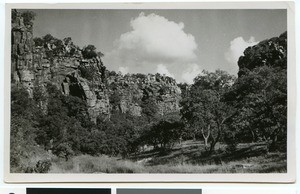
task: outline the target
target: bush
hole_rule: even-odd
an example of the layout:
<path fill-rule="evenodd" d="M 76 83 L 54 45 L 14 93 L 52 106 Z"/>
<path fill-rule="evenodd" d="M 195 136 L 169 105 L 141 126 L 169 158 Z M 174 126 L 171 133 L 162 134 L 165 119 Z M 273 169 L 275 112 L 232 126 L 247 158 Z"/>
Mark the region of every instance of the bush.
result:
<path fill-rule="evenodd" d="M 36 163 L 35 167 L 27 167 L 25 171 L 25 173 L 45 173 L 49 172 L 52 164 L 51 164 L 50 160 L 40 160 Z"/>
<path fill-rule="evenodd" d="M 43 39 L 39 37 L 34 38 L 33 40 L 35 44 L 35 46 L 44 47 L 45 43 Z"/>
<path fill-rule="evenodd" d="M 18 87 L 13 85 L 11 89 L 11 114 L 14 115 L 26 115 L 26 112 L 28 109 L 29 111 L 32 106 L 33 105 L 31 99 L 30 101 L 29 95 L 25 88 L 21 87 Z"/>
<path fill-rule="evenodd" d="M 183 132 L 184 126 L 180 119 L 179 115 L 175 114 L 169 114 L 167 115 L 166 115 L 160 120 L 151 126 L 149 131 L 148 131 L 144 134 L 143 139 L 147 139 L 148 143 L 152 144 L 155 148 L 156 148 L 160 147 L 162 151 L 165 151 L 171 149 L 174 145 L 177 140 L 178 142 Z"/>
<path fill-rule="evenodd" d="M 26 12 L 22 12 L 21 16 L 23 17 L 23 21 L 25 26 L 29 26 L 32 27 L 33 25 L 33 21 L 35 18 L 36 14 L 34 12 L 30 11 L 24 11 Z"/>
<path fill-rule="evenodd" d="M 93 45 L 89 45 L 85 47 L 84 47 L 82 51 L 82 54 L 83 58 L 87 59 L 91 59 L 96 57 L 98 56 L 96 51 L 96 47 Z"/>
<path fill-rule="evenodd" d="M 224 136 L 224 140 L 227 145 L 226 150 L 226 151 L 231 152 L 232 152 L 236 151 L 238 143 L 239 140 L 236 138 L 234 133 L 230 131 L 226 131 Z"/>
<path fill-rule="evenodd" d="M 40 39 L 36 38 L 35 39 L 35 43 L 39 44 L 40 46 L 43 42 L 44 44 L 46 56 L 47 58 L 52 59 L 54 57 L 60 56 L 64 53 L 65 49 L 64 46 L 63 41 L 54 37 L 50 34 L 46 34 L 42 39 L 42 42 Z"/>
<path fill-rule="evenodd" d="M 92 66 L 86 66 L 80 65 L 82 66 L 79 66 L 80 73 L 83 78 L 87 78 L 86 79 L 91 81 L 92 80 L 95 78 L 97 71 L 96 67 Z"/>
<path fill-rule="evenodd" d="M 24 171 L 28 165 L 28 160 L 30 160 L 33 151 L 37 153 L 37 155 L 44 155 L 44 150 L 38 147 L 38 145 L 35 141 L 36 133 L 38 129 L 36 125 L 38 121 L 39 116 L 36 115 L 41 115 L 39 110 L 33 101 L 33 99 L 30 99 L 28 93 L 24 88 L 12 86 L 11 95 L 11 125 L 10 152 L 10 163 L 12 169 L 19 169 L 22 171 Z"/>
<path fill-rule="evenodd" d="M 72 156 L 74 155 L 74 151 L 71 149 L 71 145 L 68 143 L 65 142 L 61 143 L 53 149 L 53 153 L 58 156 L 64 158 L 65 158 L 66 161 Z"/>
<path fill-rule="evenodd" d="M 94 137 L 90 137 L 90 141 L 95 148 L 94 153 L 110 155 L 111 156 L 121 156 L 124 158 L 128 157 L 132 153 L 136 152 L 138 148 L 138 141 L 140 134 L 139 129 L 136 123 L 138 118 L 134 118 L 134 117 L 128 114 L 124 114 L 117 111 L 111 116 L 111 120 L 107 120 L 98 118 L 97 126 L 96 130 L 92 132 Z"/>
<path fill-rule="evenodd" d="M 41 115 L 40 119 L 38 120 L 35 141 L 39 144 L 44 146 L 47 150 L 51 150 L 55 155 L 69 159 L 72 155 L 77 154 L 82 152 L 83 146 L 88 140 L 86 134 L 90 133 L 89 128 L 94 127 L 89 120 L 87 111 L 87 107 L 84 101 L 78 97 L 70 96 L 63 96 L 59 90 L 54 86 L 48 83 L 47 87 L 48 99 L 48 110 L 46 115 Z"/>

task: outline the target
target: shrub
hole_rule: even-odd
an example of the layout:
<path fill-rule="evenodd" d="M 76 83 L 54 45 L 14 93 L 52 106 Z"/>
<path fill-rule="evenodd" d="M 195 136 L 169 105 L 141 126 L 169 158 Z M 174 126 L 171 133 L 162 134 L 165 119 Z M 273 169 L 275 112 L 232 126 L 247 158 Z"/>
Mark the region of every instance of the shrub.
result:
<path fill-rule="evenodd" d="M 22 12 L 21 16 L 23 17 L 23 21 L 25 26 L 30 26 L 31 28 L 33 24 L 33 20 L 35 19 L 36 14 L 34 12 L 30 11 L 24 11 L 26 12 Z"/>
<path fill-rule="evenodd" d="M 43 39 L 39 37 L 34 38 L 33 40 L 35 44 L 35 46 L 44 47 L 45 43 Z"/>
<path fill-rule="evenodd" d="M 93 80 L 96 75 L 97 71 L 96 67 L 92 66 L 93 65 L 89 66 L 85 66 L 81 65 L 82 66 L 79 66 L 80 73 L 83 78 L 87 78 L 86 79 L 91 81 L 92 80 Z"/>
<path fill-rule="evenodd" d="M 98 56 L 96 51 L 96 47 L 93 45 L 89 45 L 85 47 L 84 47 L 82 51 L 82 54 L 83 58 L 87 59 L 91 59 L 96 57 Z"/>
<path fill-rule="evenodd" d="M 39 160 L 34 167 L 27 167 L 25 171 L 25 173 L 45 173 L 49 172 L 52 164 L 51 164 L 50 160 Z"/>
<path fill-rule="evenodd" d="M 171 149 L 174 145 L 176 141 L 178 141 L 182 134 L 184 127 L 183 123 L 181 122 L 178 114 L 173 114 L 169 113 L 171 114 L 166 115 L 160 120 L 153 125 L 151 126 L 149 131 L 145 133 L 143 138 L 148 140 L 150 144 L 151 144 L 156 148 L 160 147 L 163 151 L 165 151 Z"/>
<path fill-rule="evenodd" d="M 58 156 L 64 158 L 66 159 L 64 160 L 67 160 L 72 156 L 74 155 L 74 151 L 71 149 L 71 145 L 68 143 L 64 142 L 62 143 L 61 143 L 53 149 L 53 153 Z"/>
<path fill-rule="evenodd" d="M 236 151 L 238 143 L 239 140 L 236 138 L 234 132 L 228 131 L 227 130 L 224 136 L 224 140 L 227 145 L 226 150 L 226 151 L 231 152 L 232 152 Z"/>

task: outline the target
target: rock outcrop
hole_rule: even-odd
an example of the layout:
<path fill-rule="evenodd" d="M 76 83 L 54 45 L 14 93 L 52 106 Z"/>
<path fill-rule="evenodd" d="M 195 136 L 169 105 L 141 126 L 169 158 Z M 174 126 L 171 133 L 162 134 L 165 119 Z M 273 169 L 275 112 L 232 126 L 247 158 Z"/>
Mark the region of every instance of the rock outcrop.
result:
<path fill-rule="evenodd" d="M 244 52 L 244 56 L 241 56 L 238 61 L 239 71 L 238 73 L 239 77 L 245 74 L 247 74 L 247 71 L 250 71 L 259 66 L 268 65 L 266 66 L 276 67 L 284 69 L 288 68 L 287 67 L 287 32 L 282 33 L 279 37 L 276 37 L 262 41 L 258 44 L 254 46 L 250 47 L 247 48 Z"/>
<path fill-rule="evenodd" d="M 14 18 L 11 26 L 12 30 L 11 35 L 11 70 L 12 74 L 11 77 L 13 83 L 21 83 L 27 90 L 30 96 L 34 95 L 33 94 L 33 82 L 35 78 L 34 72 L 33 51 L 34 45 L 32 33 L 32 30 L 28 27 L 24 25 L 24 21 L 19 12 L 15 12 L 16 18 Z"/>
<path fill-rule="evenodd" d="M 25 26 L 20 12 L 15 11 L 12 21 L 12 29 L 11 33 L 12 37 L 11 50 L 11 64 L 12 84 L 21 85 L 26 88 L 31 97 L 33 97 L 34 87 L 38 86 L 44 90 L 47 83 L 54 84 L 65 95 L 69 95 L 76 96 L 82 99 L 87 103 L 89 116 L 92 121 L 96 122 L 98 115 L 106 115 L 109 120 L 112 110 L 116 110 L 136 116 L 141 116 L 142 112 L 141 102 L 149 98 L 154 99 L 159 109 L 159 114 L 164 114 L 170 112 L 179 111 L 179 103 L 181 92 L 174 79 L 169 77 L 163 76 L 158 74 L 154 75 L 132 74 L 134 75 L 123 75 L 108 71 L 98 56 L 91 59 L 84 59 L 79 48 L 73 45 L 70 38 L 67 38 L 62 41 L 56 39 L 60 44 L 59 52 L 53 41 L 47 42 L 44 46 L 40 45 L 36 45 L 33 39 L 32 26 Z M 117 95 L 119 100 L 112 102 L 113 95 Z M 47 102 L 44 102 L 44 108 L 47 109 Z"/>
<path fill-rule="evenodd" d="M 181 91 L 176 82 L 173 78 L 168 77 L 157 74 L 154 75 L 152 74 L 145 75 L 141 74 L 128 74 L 124 76 L 120 74 L 110 75 L 107 79 L 107 85 L 111 94 L 114 94 L 114 91 L 118 91 L 120 99 L 117 107 L 122 113 L 128 112 L 135 116 L 140 116 L 142 111 L 141 104 L 144 101 L 150 98 L 154 100 L 158 108 L 159 114 L 163 115 L 166 113 L 172 112 L 179 111 L 179 102 L 181 95 Z"/>

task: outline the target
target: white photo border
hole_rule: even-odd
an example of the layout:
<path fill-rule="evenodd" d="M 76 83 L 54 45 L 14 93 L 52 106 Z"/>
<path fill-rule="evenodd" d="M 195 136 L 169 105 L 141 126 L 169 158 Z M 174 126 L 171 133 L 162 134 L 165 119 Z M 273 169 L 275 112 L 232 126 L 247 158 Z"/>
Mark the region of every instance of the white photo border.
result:
<path fill-rule="evenodd" d="M 296 124 L 296 60 L 295 37 L 295 3 L 292 1 L 274 1 L 270 2 L 266 1 L 230 2 L 205 1 L 207 2 L 176 3 L 171 2 L 165 3 L 111 3 L 74 3 L 52 4 L 6 4 L 5 25 L 4 84 L 4 164 L 4 181 L 8 183 L 73 183 L 77 182 L 86 183 L 98 183 L 102 182 L 109 183 L 144 183 L 148 182 L 155 183 L 195 183 L 199 182 L 206 183 L 224 182 L 241 183 L 291 183 L 295 182 L 296 176 L 296 148 L 295 144 Z M 288 113 L 287 155 L 287 173 L 269 173 L 221 174 L 148 174 L 67 174 L 45 174 L 13 173 L 10 172 L 10 92 L 11 50 L 11 9 L 130 9 L 192 9 L 190 10 L 201 9 L 287 9 L 287 15 L 288 51 Z"/>

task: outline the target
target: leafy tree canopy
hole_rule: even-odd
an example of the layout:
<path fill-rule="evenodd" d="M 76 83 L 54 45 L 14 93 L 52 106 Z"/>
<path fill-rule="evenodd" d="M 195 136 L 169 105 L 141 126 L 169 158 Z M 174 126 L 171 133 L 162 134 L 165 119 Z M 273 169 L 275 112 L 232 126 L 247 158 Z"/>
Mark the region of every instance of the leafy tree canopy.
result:
<path fill-rule="evenodd" d="M 83 58 L 87 59 L 91 59 L 96 57 L 98 56 L 96 51 L 96 47 L 93 45 L 89 45 L 85 47 L 84 47 L 82 51 Z"/>
<path fill-rule="evenodd" d="M 218 70 L 216 72 L 212 72 L 202 71 L 204 73 L 196 77 L 194 83 L 190 88 L 186 97 L 181 102 L 182 107 L 181 112 L 183 118 L 195 134 L 202 133 L 203 136 L 211 140 L 210 150 L 212 151 L 216 143 L 221 140 L 224 130 L 226 129 L 225 122 L 234 112 L 234 108 L 223 101 L 223 95 L 230 87 L 234 83 L 235 77 L 231 75 L 224 71 Z"/>

